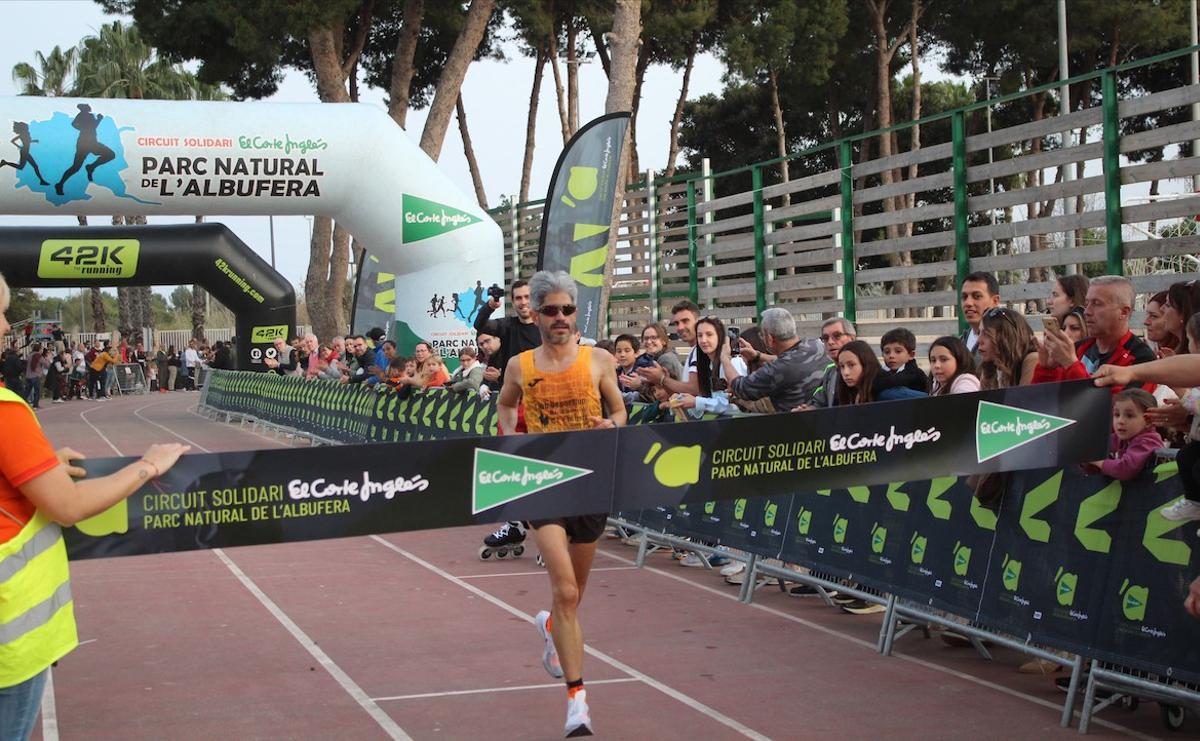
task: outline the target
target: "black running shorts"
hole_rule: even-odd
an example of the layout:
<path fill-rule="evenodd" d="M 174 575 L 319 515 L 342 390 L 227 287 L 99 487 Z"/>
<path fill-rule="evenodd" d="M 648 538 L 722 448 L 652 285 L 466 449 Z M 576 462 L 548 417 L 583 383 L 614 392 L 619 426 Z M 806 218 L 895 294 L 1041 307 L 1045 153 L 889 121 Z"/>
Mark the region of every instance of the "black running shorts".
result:
<path fill-rule="evenodd" d="M 560 525 L 566 532 L 571 544 L 584 544 L 596 542 L 604 532 L 608 517 L 607 513 L 586 515 L 530 521 L 530 526 L 535 529 L 548 525 Z"/>

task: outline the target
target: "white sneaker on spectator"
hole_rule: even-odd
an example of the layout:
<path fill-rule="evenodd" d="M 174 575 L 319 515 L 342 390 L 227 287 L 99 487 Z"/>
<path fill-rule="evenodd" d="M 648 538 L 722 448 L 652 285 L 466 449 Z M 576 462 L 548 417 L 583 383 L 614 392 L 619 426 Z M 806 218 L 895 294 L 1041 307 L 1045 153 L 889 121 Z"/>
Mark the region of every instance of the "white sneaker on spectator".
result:
<path fill-rule="evenodd" d="M 1185 498 L 1181 498 L 1168 506 L 1160 510 L 1161 515 L 1166 519 L 1174 521 L 1195 520 L 1200 520 L 1200 503 Z"/>
<path fill-rule="evenodd" d="M 742 572 L 746 566 L 744 562 L 738 561 L 733 561 L 720 569 L 720 574 L 727 577 Z"/>
<path fill-rule="evenodd" d="M 695 553 L 687 553 L 679 562 L 680 566 L 696 568 L 707 566 L 705 558 Z"/>

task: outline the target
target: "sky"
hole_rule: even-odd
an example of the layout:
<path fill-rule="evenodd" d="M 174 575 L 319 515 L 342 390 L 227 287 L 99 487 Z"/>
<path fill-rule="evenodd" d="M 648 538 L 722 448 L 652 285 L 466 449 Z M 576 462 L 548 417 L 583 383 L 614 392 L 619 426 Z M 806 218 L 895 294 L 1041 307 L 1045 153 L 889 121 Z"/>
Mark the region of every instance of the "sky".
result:
<path fill-rule="evenodd" d="M 529 97 L 534 68 L 533 60 L 522 56 L 510 44 L 507 62 L 483 61 L 473 63 L 465 79 L 462 94 L 472 140 L 490 206 L 498 206 L 502 197 L 519 191 Z M 55 45 L 70 47 L 114 19 L 91 0 L 7 0 L 3 5 L 5 19 L 21 21 L 0 24 L 0 97 L 19 93 L 9 73 L 18 62 L 34 63 L 37 50 L 47 54 Z M 669 128 L 679 90 L 681 74 L 661 66 L 648 69 L 639 116 L 639 155 L 643 166 L 663 170 L 669 146 Z M 542 85 L 530 198 L 543 198 L 562 144 L 552 76 L 547 68 Z M 300 289 L 307 269 L 310 220 L 304 217 L 278 217 L 274 219 L 277 270 Z M 580 123 L 603 114 L 608 82 L 598 60 L 580 65 Z M 456 119 L 451 119 L 438 164 L 466 195 L 474 193 Z M 269 262 L 271 231 L 268 217 L 211 217 L 207 220 L 223 222 Z M 720 91 L 722 66 L 711 54 L 699 55 L 689 85 L 689 98 Z M 269 100 L 277 102 L 317 102 L 316 92 L 302 72 L 289 71 L 277 94 Z M 74 217 L 0 216 L 0 226 L 76 223 Z M 426 110 L 409 112 L 407 134 L 418 144 L 426 117 Z M 361 87 L 360 101 L 384 108 L 384 92 Z M 191 217 L 151 217 L 151 223 L 186 223 Z M 49 295 L 66 292 L 41 290 Z"/>

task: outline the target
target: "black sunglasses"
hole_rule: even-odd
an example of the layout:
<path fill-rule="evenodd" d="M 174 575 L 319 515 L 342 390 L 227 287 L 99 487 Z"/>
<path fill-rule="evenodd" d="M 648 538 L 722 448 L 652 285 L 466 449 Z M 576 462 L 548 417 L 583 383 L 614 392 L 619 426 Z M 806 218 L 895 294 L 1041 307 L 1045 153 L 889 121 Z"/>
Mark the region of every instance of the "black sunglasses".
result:
<path fill-rule="evenodd" d="M 982 318 L 987 319 L 1002 318 L 1007 320 L 1017 327 L 1019 314 L 1011 309 L 1000 307 L 993 307 L 984 312 Z"/>
<path fill-rule="evenodd" d="M 566 304 L 562 305 L 545 305 L 540 307 L 537 312 L 546 317 L 554 317 L 560 314 L 565 317 L 573 315 L 577 311 L 577 306 L 572 304 Z"/>

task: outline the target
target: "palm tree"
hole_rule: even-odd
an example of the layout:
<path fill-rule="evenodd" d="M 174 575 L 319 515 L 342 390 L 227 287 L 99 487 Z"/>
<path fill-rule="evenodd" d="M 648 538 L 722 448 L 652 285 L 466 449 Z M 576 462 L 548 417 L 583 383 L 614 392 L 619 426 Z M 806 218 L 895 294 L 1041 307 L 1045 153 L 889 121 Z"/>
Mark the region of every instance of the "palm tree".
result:
<path fill-rule="evenodd" d="M 189 99 L 188 76 L 179 66 L 157 57 L 156 51 L 143 40 L 136 26 L 115 21 L 102 27 L 96 35 L 87 37 L 81 42 L 74 94 L 83 97 L 139 99 Z"/>
<path fill-rule="evenodd" d="M 198 81 L 179 66 L 157 56 L 155 50 L 143 40 L 136 26 L 115 21 L 101 27 L 96 35 L 87 37 L 81 42 L 74 94 L 83 97 L 135 99 L 192 99 L 196 97 Z M 136 340 L 142 327 L 149 326 L 153 320 L 148 287 L 119 287 L 118 292 L 120 331 L 126 336 Z M 125 216 L 125 225 L 145 224 L 145 216 Z M 114 217 L 114 223 L 119 223 L 121 217 Z"/>
<path fill-rule="evenodd" d="M 56 45 L 48 56 L 40 52 L 35 52 L 36 66 L 23 62 L 14 65 L 12 72 L 13 83 L 21 89 L 20 95 L 52 97 L 60 97 L 67 95 L 72 86 L 77 60 L 78 49 L 74 46 L 64 51 Z"/>

